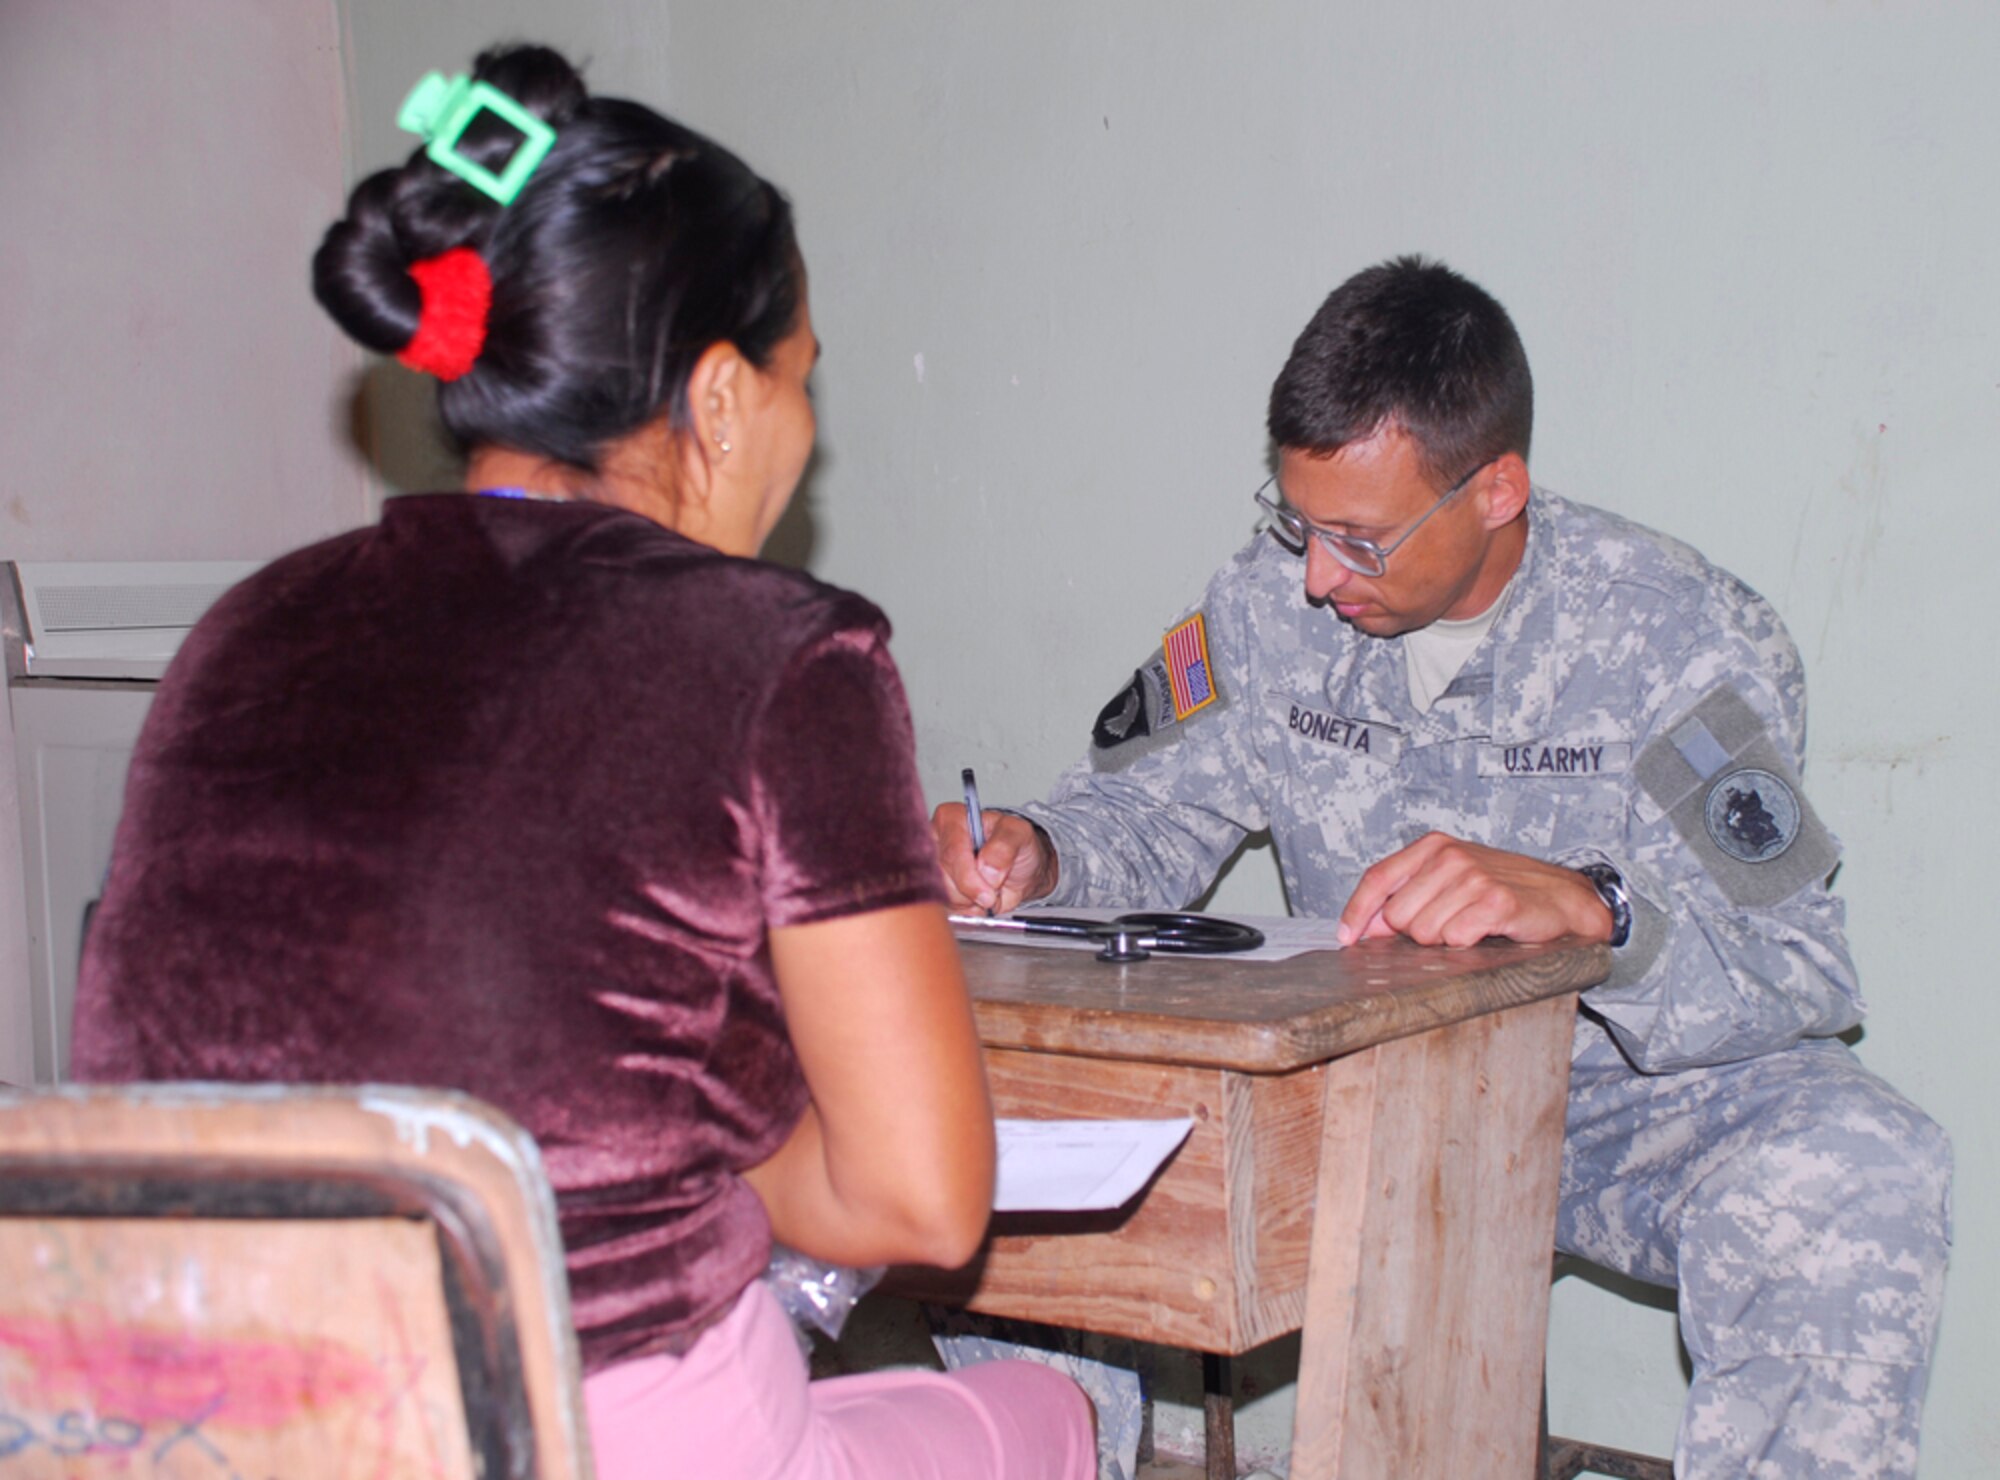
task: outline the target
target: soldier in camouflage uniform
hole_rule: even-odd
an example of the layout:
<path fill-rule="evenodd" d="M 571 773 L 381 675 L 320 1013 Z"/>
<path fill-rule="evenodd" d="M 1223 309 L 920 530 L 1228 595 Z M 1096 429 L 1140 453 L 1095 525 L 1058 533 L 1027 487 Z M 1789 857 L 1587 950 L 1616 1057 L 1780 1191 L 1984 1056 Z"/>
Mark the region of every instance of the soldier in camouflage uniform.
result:
<path fill-rule="evenodd" d="M 1525 464 L 1532 397 L 1525 356 L 1503 308 L 1440 265 L 1403 258 L 1360 274 L 1333 294 L 1300 338 L 1272 393 L 1271 430 L 1280 455 L 1272 533 L 1244 547 L 1097 720 L 1090 753 L 1041 804 L 993 816 L 986 851 L 972 858 L 961 807 L 938 810 L 939 849 L 958 898 L 999 910 L 1036 896 L 1061 904 L 1177 908 L 1202 893 L 1248 831 L 1271 829 L 1294 911 L 1340 917 L 1346 939 L 1397 933 L 1429 944 L 1579 935 L 1614 943 L 1613 975 L 1583 996 L 1575 1038 L 1558 1230 L 1562 1250 L 1678 1292 L 1682 1333 L 1695 1370 L 1674 1459 L 1680 1477 L 1910 1476 L 1949 1243 L 1950 1148 L 1943 1132 L 1836 1041 L 1863 1013 L 1830 875 L 1839 851 L 1800 788 L 1806 693 L 1797 651 L 1768 603 L 1686 546 L 1610 514 L 1530 488 Z"/>

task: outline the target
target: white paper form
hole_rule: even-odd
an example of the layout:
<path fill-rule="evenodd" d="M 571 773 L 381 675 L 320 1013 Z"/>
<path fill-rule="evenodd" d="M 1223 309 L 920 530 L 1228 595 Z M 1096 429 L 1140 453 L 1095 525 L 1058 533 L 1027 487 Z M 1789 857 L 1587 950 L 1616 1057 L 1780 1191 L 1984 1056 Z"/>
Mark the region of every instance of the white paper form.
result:
<path fill-rule="evenodd" d="M 1265 934 L 1265 944 L 1253 950 L 1229 953 L 1229 959 L 1248 961 L 1280 961 L 1313 951 L 1341 949 L 1337 934 L 1337 919 L 1232 914 L 1220 917 L 1251 926 Z M 1096 951 L 1102 943 L 1085 939 L 992 929 L 954 923 L 954 934 L 961 943 L 980 942 L 1023 946 Z M 1039 912 L 1069 918 L 1109 920 L 1134 911 L 1091 908 L 1044 908 L 1032 906 L 1016 911 L 1015 918 L 1032 920 Z M 1213 958 L 1160 952 L 1154 959 L 1209 959 Z"/>
<path fill-rule="evenodd" d="M 1110 1210 L 1121 1206 L 1139 1191 L 1187 1137 L 1194 1123 L 1190 1118 L 1163 1120 L 998 1120 L 997 1125 L 998 1159 L 994 1208 L 996 1212 L 1048 1212 Z"/>

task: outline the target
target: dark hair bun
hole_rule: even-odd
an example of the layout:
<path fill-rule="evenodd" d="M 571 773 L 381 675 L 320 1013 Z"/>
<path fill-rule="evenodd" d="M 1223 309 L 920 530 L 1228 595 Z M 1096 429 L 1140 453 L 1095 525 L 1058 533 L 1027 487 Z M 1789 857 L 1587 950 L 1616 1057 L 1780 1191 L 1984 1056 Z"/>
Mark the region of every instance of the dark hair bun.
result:
<path fill-rule="evenodd" d="M 429 159 L 420 146 L 402 166 L 371 174 L 351 192 L 346 217 L 330 226 L 312 262 L 314 296 L 349 336 L 368 349 L 391 354 L 403 349 L 415 332 L 422 300 L 408 267 L 457 246 L 483 247 L 502 208 L 490 198 Z M 578 71 L 556 51 L 539 45 L 488 49 L 476 59 L 472 73 L 559 130 L 586 106 L 589 97 Z M 460 138 L 459 153 L 497 174 L 519 137 L 502 122 L 482 113 Z"/>
<path fill-rule="evenodd" d="M 472 75 L 476 80 L 488 82 L 536 116 L 560 129 L 586 105 L 589 95 L 579 72 L 560 53 L 541 45 L 518 45 L 488 49 L 475 59 Z"/>
<path fill-rule="evenodd" d="M 409 266 L 459 246 L 477 250 L 493 282 L 483 345 L 469 372 L 439 386 L 440 418 L 461 449 L 499 444 L 593 472 L 605 446 L 663 417 L 683 426 L 688 376 L 707 347 L 727 341 L 759 368 L 799 322 L 805 283 L 789 205 L 779 191 L 716 143 L 636 102 L 588 96 L 574 67 L 548 48 L 523 46 L 488 51 L 475 62 L 474 74 L 555 127 L 555 143 L 510 205 L 503 207 L 421 154 L 361 182 L 314 258 L 316 297 L 357 342 L 381 353 L 402 351 L 416 331 L 423 302 Z M 502 120 L 482 112 L 464 132 L 457 150 L 491 171 L 501 170 L 519 135 Z"/>

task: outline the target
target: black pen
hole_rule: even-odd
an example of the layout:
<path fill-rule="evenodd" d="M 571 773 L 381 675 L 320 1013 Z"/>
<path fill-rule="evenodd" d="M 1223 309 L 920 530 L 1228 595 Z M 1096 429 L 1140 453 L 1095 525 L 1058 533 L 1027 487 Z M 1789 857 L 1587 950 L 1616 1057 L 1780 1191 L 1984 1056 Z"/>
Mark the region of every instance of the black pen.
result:
<path fill-rule="evenodd" d="M 972 848 L 975 858 L 984 849 L 986 841 L 983 823 L 983 811 L 980 802 L 974 770 L 968 766 L 961 771 L 964 799 Z"/>

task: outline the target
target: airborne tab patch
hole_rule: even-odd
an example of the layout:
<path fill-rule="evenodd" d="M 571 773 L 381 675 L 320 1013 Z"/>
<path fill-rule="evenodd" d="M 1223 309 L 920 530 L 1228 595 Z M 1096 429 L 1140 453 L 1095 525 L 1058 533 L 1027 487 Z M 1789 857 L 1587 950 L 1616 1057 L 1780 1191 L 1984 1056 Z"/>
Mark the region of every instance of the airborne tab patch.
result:
<path fill-rule="evenodd" d="M 1204 620 L 1199 612 L 1170 631 L 1160 648 L 1151 653 L 1121 690 L 1100 710 L 1092 729 L 1091 764 L 1099 771 L 1117 770 L 1180 737 L 1183 722 L 1200 713 L 1217 714 L 1229 708 L 1229 698 L 1211 669 Z"/>
<path fill-rule="evenodd" d="M 1197 613 L 1167 632 L 1162 643 L 1176 721 L 1183 722 L 1215 700 L 1216 694 L 1211 672 L 1203 613 Z"/>

